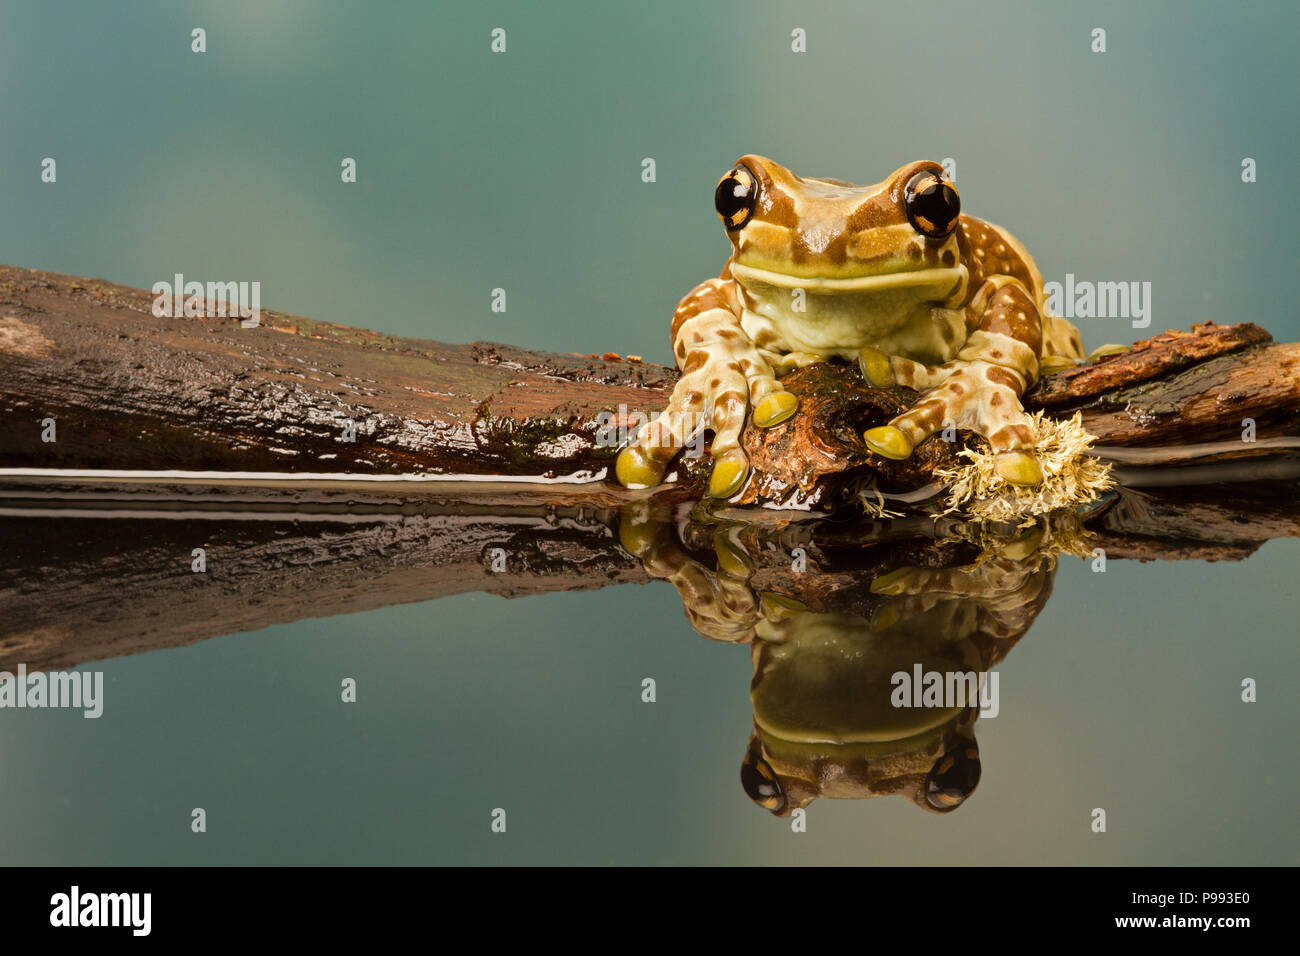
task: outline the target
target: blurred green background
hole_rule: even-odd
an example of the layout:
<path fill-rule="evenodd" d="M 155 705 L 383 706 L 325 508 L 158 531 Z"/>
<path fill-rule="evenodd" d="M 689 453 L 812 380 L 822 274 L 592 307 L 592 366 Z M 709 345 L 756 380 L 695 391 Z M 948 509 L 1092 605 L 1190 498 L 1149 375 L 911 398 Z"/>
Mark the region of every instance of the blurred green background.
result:
<path fill-rule="evenodd" d="M 63 3 L 11 2 L 0 7 L 0 262 L 147 286 L 169 277 L 261 281 L 263 306 L 391 333 L 455 341 L 487 339 L 561 351 L 633 353 L 667 363 L 669 316 L 679 296 L 722 266 L 728 249 L 710 202 L 715 181 L 741 153 L 762 152 L 802 173 L 871 183 L 910 159 L 954 157 L 965 210 L 1011 229 L 1050 279 L 1151 281 L 1154 322 L 1139 332 L 1120 319 L 1078 321 L 1087 348 L 1205 321 L 1257 320 L 1281 339 L 1300 339 L 1295 294 L 1298 10 L 1294 3 L 896 4 Z M 104 664 L 108 700 L 101 720 L 54 712 L 0 712 L 0 863 L 375 862 L 1296 863 L 1294 698 L 1280 676 L 1295 673 L 1295 541 L 1278 541 L 1242 564 L 1113 564 L 1104 576 L 1068 561 L 1048 607 L 1002 668 L 1002 714 L 977 725 L 985 769 L 980 791 L 956 814 L 935 818 L 900 799 L 815 803 L 803 836 L 749 804 L 737 780 L 749 727 L 749 652 L 696 637 L 668 585 L 506 601 L 479 595 L 288 626 Z M 1261 679 L 1260 703 L 1238 703 L 1241 677 Z M 359 703 L 337 703 L 341 677 L 359 679 Z M 1108 808 L 1110 833 L 1088 832 L 1092 807 Z M 209 834 L 190 834 L 189 809 L 208 809 Z M 659 703 L 639 702 L 641 677 L 658 679 Z M 489 834 L 489 812 L 508 809 L 509 833 Z M 357 159 L 359 182 L 340 183 L 341 158 Z M 39 182 L 43 157 L 57 159 L 58 184 Z M 207 53 L 190 53 L 191 28 L 207 29 Z M 507 29 L 507 53 L 491 54 L 489 31 Z M 1258 183 L 1241 183 L 1242 158 L 1258 161 Z M 489 311 L 492 288 L 507 289 L 508 311 Z M 793 28 L 807 30 L 807 54 L 789 51 Z M 1107 53 L 1090 52 L 1092 28 L 1107 30 Z M 641 182 L 642 158 L 655 158 L 657 182 Z"/>
<path fill-rule="evenodd" d="M 1278 337 L 1300 337 L 1292 295 L 1300 195 L 1293 182 L 1300 125 L 1295 67 L 1300 11 L 1294 3 L 936 4 L 725 4 L 167 3 L 71 4 L 7 3 L 0 14 L 0 143 L 5 221 L 0 261 L 146 286 L 175 274 L 261 281 L 264 306 L 397 334 L 458 341 L 481 338 L 565 351 L 633 353 L 668 363 L 668 321 L 680 295 L 721 268 L 729 248 L 712 207 L 712 188 L 738 155 L 759 151 L 803 173 L 872 183 L 911 159 L 953 157 L 966 210 L 1013 230 L 1048 277 L 1153 282 L 1153 332 L 1206 319 L 1263 321 Z M 1136 337 L 1122 319 L 1080 323 L 1088 346 Z M 47 155 L 58 160 L 59 183 L 41 184 L 38 164 Z M 359 182 L 340 183 L 341 158 L 358 160 Z M 206 28 L 208 53 L 190 53 L 190 29 Z M 488 51 L 492 27 L 507 29 L 507 53 Z M 508 312 L 490 312 L 490 289 L 507 289 Z M 1090 53 L 1091 29 L 1107 29 L 1107 53 Z M 1240 161 L 1255 158 L 1260 181 L 1242 184 Z M 790 52 L 792 28 L 807 30 L 808 53 Z M 641 182 L 642 158 L 656 159 L 657 182 Z"/>

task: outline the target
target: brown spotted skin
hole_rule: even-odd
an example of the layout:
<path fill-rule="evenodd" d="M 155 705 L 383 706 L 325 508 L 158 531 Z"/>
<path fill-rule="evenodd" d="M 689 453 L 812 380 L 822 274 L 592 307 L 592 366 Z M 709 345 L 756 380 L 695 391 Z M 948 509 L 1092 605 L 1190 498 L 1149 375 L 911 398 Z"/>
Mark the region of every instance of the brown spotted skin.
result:
<path fill-rule="evenodd" d="M 675 524 L 650 510 L 634 506 L 625 507 L 620 515 L 620 539 L 627 550 L 640 560 L 650 578 L 668 581 L 676 588 L 682 600 L 686 617 L 695 631 L 712 640 L 728 643 L 747 643 L 752 639 L 755 624 L 761 617 L 760 602 L 745 578 L 712 570 L 690 555 L 678 539 Z"/>
<path fill-rule="evenodd" d="M 742 307 L 737 283 L 720 277 L 700 284 L 680 302 L 671 323 L 674 358 L 683 375 L 675 387 L 667 409 L 640 431 L 630 452 L 639 455 L 652 470 L 662 470 L 699 429 L 707 427 L 714 432 L 711 450 L 715 459 L 728 452 L 739 454 L 741 435 L 751 408 L 773 393 L 785 392 L 767 363 L 739 324 Z"/>
<path fill-rule="evenodd" d="M 999 228 L 964 214 L 960 219 L 956 238 L 962 261 L 966 264 L 970 274 L 968 303 L 987 280 L 1000 276 L 1016 279 L 1034 298 L 1036 304 L 1042 295 L 1041 280 L 1036 266 L 1031 262 L 1027 262 L 1021 252 Z"/>
<path fill-rule="evenodd" d="M 1020 396 L 1037 380 L 1041 356 L 1083 357 L 1080 335 L 1066 320 L 1046 315 L 1042 277 L 1026 250 L 1006 230 L 968 215 L 959 215 L 949 235 L 924 236 L 908 217 L 908 184 L 943 177 L 942 167 L 932 162 L 909 163 L 878 184 L 857 187 L 839 180 L 802 178 L 769 159 L 751 154 L 739 159 L 737 181 L 754 185 L 753 208 L 723 220 L 734 251 L 718 278 L 697 285 L 679 304 L 670 325 L 673 354 L 682 375 L 663 414 L 641 430 L 620 460 L 619 477 L 627 483 L 651 484 L 698 429 L 713 430 L 712 455 L 744 463 L 739 437 L 751 412 L 767 399 L 766 412 L 786 401 L 778 377 L 793 367 L 831 358 L 855 360 L 864 348 L 886 355 L 894 380 L 922 391 L 915 407 L 892 421 L 911 447 L 947 426 L 968 429 L 986 438 L 997 452 L 1026 447 L 1032 439 Z"/>

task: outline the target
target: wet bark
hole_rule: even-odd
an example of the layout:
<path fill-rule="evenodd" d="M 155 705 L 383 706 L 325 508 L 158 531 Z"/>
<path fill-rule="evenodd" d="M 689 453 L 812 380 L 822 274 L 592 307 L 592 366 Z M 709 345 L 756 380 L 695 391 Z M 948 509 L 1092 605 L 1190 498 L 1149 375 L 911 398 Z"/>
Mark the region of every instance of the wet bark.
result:
<path fill-rule="evenodd" d="M 719 521 L 747 523 L 746 537 L 761 553 L 804 545 L 817 572 L 793 577 L 809 598 L 868 580 L 881 560 L 942 566 L 963 561 L 951 544 L 938 543 L 957 519 L 921 517 L 853 524 L 800 512 L 732 508 L 721 514 L 701 513 L 681 527 L 669 517 L 686 502 L 681 489 L 667 488 L 629 503 L 627 494 L 600 484 L 543 488 L 450 486 L 435 492 L 395 487 L 304 488 L 239 485 L 80 482 L 9 478 L 0 483 L 0 524 L 7 546 L 0 550 L 0 670 L 66 668 L 85 662 L 190 644 L 203 639 L 298 621 L 478 591 L 508 597 L 648 582 L 651 578 L 619 541 L 619 526 L 628 507 L 656 507 L 681 533 L 682 544 L 706 564 L 716 561 L 710 546 Z M 1289 478 L 1243 486 L 1123 492 L 1087 520 L 1090 547 L 1105 548 L 1109 560 L 1242 560 L 1271 538 L 1300 536 L 1296 474 Z M 204 550 L 204 571 L 195 572 L 195 548 Z"/>
<path fill-rule="evenodd" d="M 611 464 L 627 416 L 661 410 L 677 377 L 674 369 L 613 356 L 585 356 L 538 352 L 485 343 L 457 345 L 396 337 L 264 310 L 259 328 L 243 328 L 235 318 L 158 318 L 151 314 L 152 294 L 102 281 L 0 266 L 0 468 L 162 469 L 372 474 L 422 473 L 547 476 L 599 471 Z M 1049 377 L 1025 398 L 1027 406 L 1065 417 L 1077 410 L 1103 446 L 1158 446 L 1239 438 L 1246 418 L 1255 419 L 1259 438 L 1300 434 L 1300 344 L 1273 344 L 1267 332 L 1249 323 L 1165 333 L 1137 345 L 1132 352 Z M 861 428 L 885 421 L 915 397 L 907 388 L 871 389 L 852 366 L 831 364 L 797 370 L 785 382 L 801 399 L 804 412 L 776 430 L 750 430 L 744 439 L 763 487 L 773 495 L 849 469 L 875 470 L 895 486 L 920 486 L 956 449 L 932 439 L 907 462 L 892 464 L 867 453 L 860 439 Z M 1228 456 L 1257 454 L 1267 448 L 1240 443 Z M 50 418 L 56 423 L 56 442 L 43 441 Z M 699 474 L 699 463 L 684 463 L 684 476 Z"/>
<path fill-rule="evenodd" d="M 0 494 L 0 527 L 7 544 L 0 552 L 0 671 L 25 662 L 29 668 L 59 669 L 88 661 L 189 644 L 208 637 L 248 631 L 307 618 L 357 612 L 469 592 L 485 592 L 511 597 L 560 590 L 581 590 L 646 579 L 637 561 L 617 546 L 614 502 L 589 495 L 558 495 L 549 503 L 516 504 L 509 490 L 479 494 L 473 489 L 452 489 L 450 496 L 413 496 L 362 489 L 341 489 L 319 494 L 285 489 L 59 485 L 13 482 Z"/>

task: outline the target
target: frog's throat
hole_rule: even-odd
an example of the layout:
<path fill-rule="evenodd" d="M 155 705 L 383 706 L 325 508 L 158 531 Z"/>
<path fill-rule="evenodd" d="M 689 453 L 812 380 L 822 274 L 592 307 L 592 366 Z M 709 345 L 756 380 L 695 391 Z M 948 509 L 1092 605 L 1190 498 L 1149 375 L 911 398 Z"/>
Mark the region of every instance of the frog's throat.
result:
<path fill-rule="evenodd" d="M 842 278 L 799 277 L 734 263 L 731 267 L 733 276 L 743 287 L 753 283 L 793 289 L 798 288 L 816 294 L 857 294 L 911 288 L 934 287 L 936 299 L 949 297 L 965 287 L 968 274 L 965 265 L 858 277 Z"/>

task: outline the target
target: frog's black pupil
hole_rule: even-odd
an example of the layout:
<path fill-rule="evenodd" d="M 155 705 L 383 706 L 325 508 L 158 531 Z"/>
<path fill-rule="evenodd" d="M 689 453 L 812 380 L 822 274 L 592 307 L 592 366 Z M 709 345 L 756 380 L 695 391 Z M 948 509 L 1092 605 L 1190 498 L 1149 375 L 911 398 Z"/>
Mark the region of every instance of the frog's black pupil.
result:
<path fill-rule="evenodd" d="M 785 795 L 770 768 L 762 758 L 756 756 L 751 752 L 746 757 L 742 765 L 741 774 L 742 787 L 751 800 L 774 812 L 778 812 L 785 807 Z"/>
<path fill-rule="evenodd" d="M 913 188 L 909 190 L 906 201 L 908 217 L 913 227 L 929 238 L 941 238 L 950 234 L 956 225 L 960 210 L 960 202 L 957 192 L 950 184 L 931 174 L 922 174 L 915 179 Z"/>
<path fill-rule="evenodd" d="M 744 224 L 752 212 L 755 200 L 755 192 L 751 185 L 753 181 L 746 171 L 734 170 L 721 180 L 715 192 L 715 208 L 729 228 L 738 228 Z"/>
<path fill-rule="evenodd" d="M 936 810 L 950 810 L 961 804 L 976 788 L 981 778 L 981 766 L 977 750 L 974 743 L 961 745 L 956 752 L 943 756 L 936 762 L 927 779 L 926 801 Z"/>

